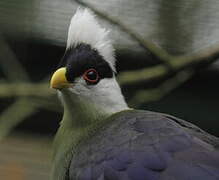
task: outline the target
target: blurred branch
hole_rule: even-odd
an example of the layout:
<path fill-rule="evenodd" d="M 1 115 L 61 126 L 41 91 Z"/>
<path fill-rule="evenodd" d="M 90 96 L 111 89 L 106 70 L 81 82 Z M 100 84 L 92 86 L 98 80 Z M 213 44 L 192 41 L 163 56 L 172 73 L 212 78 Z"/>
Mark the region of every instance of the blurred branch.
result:
<path fill-rule="evenodd" d="M 40 108 L 46 109 L 47 110 L 57 112 L 61 112 L 59 113 L 63 112 L 63 106 L 62 108 L 61 103 L 58 99 L 57 96 L 51 96 L 48 98 L 31 98 L 33 103 Z"/>
<path fill-rule="evenodd" d="M 186 71 L 181 71 L 171 78 L 162 83 L 159 87 L 151 89 L 144 90 L 140 90 L 136 92 L 134 96 L 129 102 L 132 105 L 130 106 L 134 106 L 134 107 L 142 103 L 148 102 L 152 102 L 160 99 L 165 96 L 180 85 L 189 79 L 194 73 L 192 70 L 184 70 Z"/>
<path fill-rule="evenodd" d="M 3 37 L 1 33 L 0 34 L 0 50 L 1 48 L 0 55 L 0 60 L 1 58 L 0 64 L 4 73 L 10 81 L 14 81 L 12 82 L 19 81 L 29 81 L 29 79 L 28 75 L 23 67 L 19 62 L 11 49 L 6 41 Z"/>
<path fill-rule="evenodd" d="M 22 121 L 27 117 L 35 112 L 36 112 L 36 110 L 35 106 L 31 105 L 30 100 L 23 98 L 19 98 L 11 105 L 1 113 L 0 120 L 0 140 L 4 138 L 16 125 Z M 0 36 L 0 45 L 1 49 L 0 58 L 1 59 L 0 63 L 3 71 L 7 78 L 12 82 L 25 81 L 29 81 L 29 79 L 28 75 L 23 67 L 19 62 L 13 53 L 10 48 L 1 35 Z"/>
<path fill-rule="evenodd" d="M 131 28 L 127 26 L 117 19 L 113 18 L 109 16 L 104 12 L 102 12 L 99 10 L 94 6 L 90 4 L 86 3 L 81 0 L 73 0 L 75 1 L 79 4 L 83 6 L 87 7 L 93 11 L 98 15 L 98 17 L 102 18 L 107 21 L 115 25 L 124 32 L 126 33 L 134 40 L 144 49 L 149 52 L 155 57 L 159 60 L 162 61 L 168 68 L 168 61 L 171 57 L 172 59 L 172 55 L 168 54 L 165 50 L 157 46 L 153 43 L 142 38 L 138 33 L 134 32 Z"/>
<path fill-rule="evenodd" d="M 131 71 L 119 72 L 121 73 L 117 76 L 119 83 L 120 81 L 120 85 L 130 85 L 136 83 L 136 82 L 147 81 L 153 80 L 157 78 L 161 77 L 169 72 L 166 68 L 165 66 L 161 65 L 157 65 L 155 66 L 146 68 L 138 70 Z"/>
<path fill-rule="evenodd" d="M 172 71 L 171 72 L 179 72 L 187 68 L 195 68 L 196 66 L 204 64 L 207 65 L 215 61 L 219 58 L 219 44 L 213 46 L 199 52 L 192 55 L 179 56 L 170 58 L 168 61 L 170 63 L 168 63 L 171 67 Z M 155 66 L 134 71 L 122 72 L 118 75 L 118 79 L 122 86 L 123 85 L 132 84 L 137 82 L 144 81 L 151 81 L 158 78 L 163 77 L 169 74 L 170 72 L 165 66 L 161 64 Z"/>
<path fill-rule="evenodd" d="M 38 110 L 38 108 L 42 107 L 48 110 L 56 111 L 57 112 L 61 112 L 62 110 L 60 103 L 53 103 L 55 102 L 51 99 L 44 100 L 40 100 L 40 98 L 36 99 L 32 98 L 20 98 L 17 100 L 5 110 L 1 113 L 0 120 L 0 141 L 10 133 L 10 132 L 13 128 L 24 120 L 31 115 L 37 112 Z"/>
<path fill-rule="evenodd" d="M 180 56 L 175 56 L 170 54 L 150 41 L 147 41 L 138 34 L 134 32 L 131 28 L 127 26 L 117 19 L 111 17 L 94 6 L 82 0 L 74 0 L 79 4 L 83 6 L 87 7 L 96 13 L 100 17 L 115 25 L 137 42 L 142 47 L 147 51 L 149 51 L 152 55 L 163 63 L 159 65 L 152 67 L 134 71 L 123 72 L 118 75 L 118 79 L 121 85 L 132 84 L 141 81 L 149 81 L 166 76 L 170 73 L 179 73 L 187 68 L 192 68 L 200 64 L 205 63 L 206 65 L 212 63 L 210 62 L 216 61 L 219 56 L 219 43 L 215 46 L 211 47 L 192 55 Z"/>
<path fill-rule="evenodd" d="M 55 91 L 51 90 L 48 85 L 48 83 L 40 83 L 36 84 L 32 83 L 1 83 L 0 86 L 0 97 L 4 98 L 9 97 L 26 96 L 30 96 L 47 97 L 55 94 Z"/>
<path fill-rule="evenodd" d="M 60 112 L 61 108 L 59 103 L 53 103 L 54 95 L 52 100 L 50 97 L 54 94 L 49 88 L 48 85 L 44 83 L 40 84 L 35 84 L 31 83 L 28 75 L 23 67 L 19 62 L 14 54 L 6 42 L 0 34 L 0 45 L 1 49 L 0 54 L 0 60 L 1 58 L 0 64 L 5 75 L 13 83 L 6 83 L 3 81 L 0 85 L 0 97 L 6 98 L 7 97 L 19 97 L 16 101 L 1 113 L 0 120 L 0 140 L 7 136 L 12 129 L 26 118 L 36 112 L 37 112 L 39 107 L 42 107 L 46 109 L 55 111 Z M 44 100 L 39 99 L 41 98 L 36 99 L 32 98 L 32 96 L 38 96 L 42 97 L 43 95 Z M 31 96 L 30 98 L 24 97 L 20 97 L 21 96 Z M 26 83 L 17 83 L 20 82 L 25 82 Z"/>
<path fill-rule="evenodd" d="M 0 140 L 1 140 L 6 136 L 7 136 L 12 129 L 18 124 L 26 118 L 37 111 L 34 104 L 32 104 L 29 100 L 24 98 L 25 99 L 20 99 L 15 102 L 15 103 L 11 105 L 2 113 L 1 112 L 0 121 Z"/>

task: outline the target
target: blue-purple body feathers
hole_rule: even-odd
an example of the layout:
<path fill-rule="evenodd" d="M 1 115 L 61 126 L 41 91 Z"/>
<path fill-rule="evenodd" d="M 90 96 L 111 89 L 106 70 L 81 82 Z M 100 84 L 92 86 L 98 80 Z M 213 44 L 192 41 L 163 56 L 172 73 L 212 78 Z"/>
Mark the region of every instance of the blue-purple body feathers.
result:
<path fill-rule="evenodd" d="M 92 137 L 79 145 L 76 152 L 72 158 L 69 168 L 66 174 L 66 179 L 71 180 L 219 180 L 219 153 L 217 149 L 219 142 L 217 138 L 206 133 L 197 127 L 184 121 L 168 115 L 146 111 L 128 111 L 114 117 L 115 119 L 100 130 Z"/>

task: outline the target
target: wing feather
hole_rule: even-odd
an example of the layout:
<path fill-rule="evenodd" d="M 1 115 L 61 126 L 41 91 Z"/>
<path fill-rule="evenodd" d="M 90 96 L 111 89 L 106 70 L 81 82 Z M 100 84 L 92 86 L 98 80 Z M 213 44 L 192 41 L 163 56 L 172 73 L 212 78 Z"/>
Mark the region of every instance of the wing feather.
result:
<path fill-rule="evenodd" d="M 219 153 L 214 146 L 218 144 L 217 138 L 211 140 L 211 136 L 192 124 L 186 123 L 182 120 L 163 114 L 146 111 L 129 111 L 120 115 L 111 123 L 106 125 L 102 130 L 98 132 L 90 139 L 80 145 L 77 152 L 72 159 L 68 175 L 70 180 L 94 180 L 98 179 L 103 180 L 150 180 L 186 180 L 190 179 L 209 180 L 219 179 Z"/>

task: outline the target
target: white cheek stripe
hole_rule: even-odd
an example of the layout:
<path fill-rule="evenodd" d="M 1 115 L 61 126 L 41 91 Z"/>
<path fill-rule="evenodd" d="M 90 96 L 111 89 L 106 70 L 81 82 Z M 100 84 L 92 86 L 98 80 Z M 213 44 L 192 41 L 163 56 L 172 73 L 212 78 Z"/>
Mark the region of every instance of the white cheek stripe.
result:
<path fill-rule="evenodd" d="M 103 79 L 96 85 L 87 85 L 83 78 L 81 77 L 78 81 L 73 88 L 69 89 L 74 93 L 77 94 L 81 97 L 86 101 L 94 105 L 95 109 L 100 111 L 100 113 L 112 114 L 123 110 L 128 109 L 128 107 L 121 92 L 121 90 L 117 82 L 113 76 L 113 78 L 109 78 Z"/>

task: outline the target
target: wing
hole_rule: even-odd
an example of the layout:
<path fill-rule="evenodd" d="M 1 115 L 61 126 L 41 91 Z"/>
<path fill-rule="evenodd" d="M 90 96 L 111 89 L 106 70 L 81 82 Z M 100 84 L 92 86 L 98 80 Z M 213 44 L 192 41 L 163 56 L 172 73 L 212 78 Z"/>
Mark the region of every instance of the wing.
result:
<path fill-rule="evenodd" d="M 214 180 L 219 179 L 219 154 L 215 147 L 204 140 L 200 137 L 205 137 L 204 132 L 195 126 L 187 123 L 171 116 L 145 111 L 129 111 L 116 116 L 114 121 L 95 134 L 92 138 L 81 144 L 71 161 L 67 179 L 73 180 L 191 180 L 197 179 L 200 180 Z M 207 133 L 206 139 L 210 139 Z M 195 128 L 198 132 L 193 132 Z M 215 143 L 218 140 L 214 139 Z"/>

